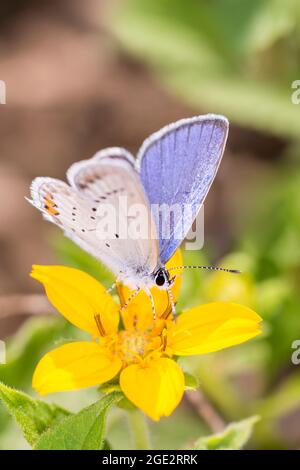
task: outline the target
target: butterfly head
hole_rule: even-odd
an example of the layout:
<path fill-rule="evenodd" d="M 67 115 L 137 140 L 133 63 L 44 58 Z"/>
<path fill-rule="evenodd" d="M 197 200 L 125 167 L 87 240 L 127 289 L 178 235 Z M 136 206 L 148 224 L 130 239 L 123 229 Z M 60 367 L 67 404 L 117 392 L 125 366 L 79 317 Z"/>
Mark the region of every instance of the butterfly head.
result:
<path fill-rule="evenodd" d="M 153 277 L 154 275 L 154 280 L 155 286 L 156 286 L 161 289 L 166 289 L 173 283 L 173 279 L 170 279 L 169 273 L 165 267 L 160 267 L 154 272 Z"/>

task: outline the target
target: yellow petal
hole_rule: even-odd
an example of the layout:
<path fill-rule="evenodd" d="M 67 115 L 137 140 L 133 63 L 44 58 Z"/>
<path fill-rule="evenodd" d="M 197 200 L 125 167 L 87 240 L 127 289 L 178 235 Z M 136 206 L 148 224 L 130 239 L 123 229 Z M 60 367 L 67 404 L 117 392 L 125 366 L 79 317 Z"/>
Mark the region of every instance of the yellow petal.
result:
<path fill-rule="evenodd" d="M 41 395 L 62 391 L 78 389 L 97 385 L 112 379 L 119 371 L 122 365 L 120 359 L 112 354 L 102 346 L 94 342 L 74 342 L 62 346 L 48 353 L 42 357 L 35 370 L 32 384 L 34 389 Z"/>
<path fill-rule="evenodd" d="M 130 365 L 121 372 L 120 379 L 120 386 L 127 398 L 131 401 L 147 415 L 155 421 L 159 420 L 163 416 L 169 416 L 177 406 L 181 400 L 184 390 L 184 375 L 177 363 L 170 359 L 166 358 L 160 358 L 147 361 L 145 364 L 138 364 Z"/>
<path fill-rule="evenodd" d="M 244 306 L 228 302 L 214 302 L 193 308 L 181 314 L 178 319 L 174 327 L 169 330 L 168 335 L 168 344 L 173 354 L 180 355 L 185 355 L 204 354 L 232 346 L 248 340 L 256 336 L 260 333 L 260 325 L 261 317 L 252 310 Z"/>
<path fill-rule="evenodd" d="M 95 320 L 95 315 L 100 315 L 102 325 L 106 334 L 111 334 L 116 332 L 118 326 L 119 318 L 118 307 L 111 296 L 99 282 L 85 272 L 73 268 L 62 266 L 33 266 L 31 276 L 43 284 L 49 300 L 62 315 L 73 324 L 79 328 L 90 333 L 94 336 L 99 336 L 99 332 Z"/>
<path fill-rule="evenodd" d="M 153 316 L 150 298 L 148 296 L 143 290 L 136 297 L 131 300 L 127 308 L 123 314 L 123 320 L 127 329 L 138 329 L 143 330 L 153 326 Z M 169 296 L 167 291 L 154 287 L 150 289 L 154 300 L 156 316 L 158 318 L 166 311 L 169 305 Z M 181 285 L 181 278 L 182 270 L 178 270 L 172 269 L 170 272 L 170 278 L 175 276 L 175 280 L 171 287 L 175 303 L 178 297 Z M 182 258 L 181 251 L 178 249 L 166 265 L 166 269 L 174 268 L 178 266 L 182 266 Z M 121 303 L 124 304 L 133 291 L 132 291 L 126 286 L 120 285 L 118 286 Z"/>

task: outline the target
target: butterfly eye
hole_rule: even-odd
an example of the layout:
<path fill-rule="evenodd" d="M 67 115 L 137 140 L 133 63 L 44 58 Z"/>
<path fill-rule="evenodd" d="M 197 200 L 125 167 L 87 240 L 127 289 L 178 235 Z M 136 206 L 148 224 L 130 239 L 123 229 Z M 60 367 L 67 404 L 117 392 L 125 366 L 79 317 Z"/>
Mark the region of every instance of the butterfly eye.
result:
<path fill-rule="evenodd" d="M 158 271 L 156 275 L 155 280 L 156 285 L 160 287 L 164 285 L 166 281 L 166 278 L 163 271 Z"/>

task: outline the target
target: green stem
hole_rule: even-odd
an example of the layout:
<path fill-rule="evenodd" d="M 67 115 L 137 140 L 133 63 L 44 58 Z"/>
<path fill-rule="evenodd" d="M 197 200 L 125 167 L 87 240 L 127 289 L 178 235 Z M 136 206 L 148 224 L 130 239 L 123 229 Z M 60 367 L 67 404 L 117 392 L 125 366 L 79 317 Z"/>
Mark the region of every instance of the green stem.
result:
<path fill-rule="evenodd" d="M 128 415 L 129 417 L 129 422 L 134 442 L 135 446 L 135 450 L 150 450 L 150 439 L 148 426 L 145 417 L 137 408 L 133 410 L 129 411 Z"/>

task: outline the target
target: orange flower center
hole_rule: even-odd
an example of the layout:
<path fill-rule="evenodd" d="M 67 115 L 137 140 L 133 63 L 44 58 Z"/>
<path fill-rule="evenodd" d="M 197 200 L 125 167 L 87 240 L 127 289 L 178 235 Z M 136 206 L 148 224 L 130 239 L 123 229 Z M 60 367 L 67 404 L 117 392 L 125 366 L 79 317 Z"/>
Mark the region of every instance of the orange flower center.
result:
<path fill-rule="evenodd" d="M 168 323 L 173 323 L 165 320 L 159 320 L 155 322 L 153 326 L 145 330 L 136 328 L 130 329 L 123 329 L 116 334 L 106 335 L 101 319 L 100 315 L 98 314 L 94 316 L 100 336 L 99 337 L 101 343 L 106 345 L 113 355 L 118 355 L 124 366 L 135 363 L 139 363 L 146 359 L 156 356 L 166 355 L 171 357 L 171 355 L 167 347 L 167 337 L 166 332 L 168 327 Z"/>
<path fill-rule="evenodd" d="M 163 331 L 162 333 L 158 335 L 153 332 L 147 332 L 135 330 L 131 331 L 123 330 L 114 335 L 102 337 L 102 340 L 111 352 L 114 355 L 118 355 L 125 366 L 135 363 L 141 363 L 144 359 L 152 357 L 153 355 L 157 356 L 166 355 L 166 336 Z"/>
<path fill-rule="evenodd" d="M 144 332 L 129 332 L 125 330 L 119 333 L 118 338 L 118 352 L 123 362 L 130 363 L 135 362 L 144 357 L 146 350 L 149 345 L 149 339 Z"/>

